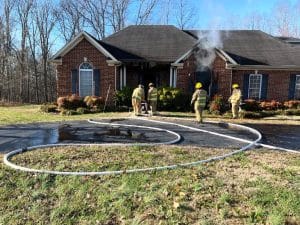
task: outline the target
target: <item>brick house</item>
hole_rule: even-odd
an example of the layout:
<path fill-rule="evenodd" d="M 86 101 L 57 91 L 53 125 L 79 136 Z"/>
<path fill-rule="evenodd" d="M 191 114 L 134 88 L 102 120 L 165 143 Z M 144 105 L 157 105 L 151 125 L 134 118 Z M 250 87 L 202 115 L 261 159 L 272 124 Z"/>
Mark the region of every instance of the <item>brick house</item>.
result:
<path fill-rule="evenodd" d="M 260 31 L 253 30 L 225 31 L 218 31 L 219 45 L 206 48 L 205 42 L 209 41 L 209 31 L 186 30 L 182 31 L 173 26 L 165 25 L 142 25 L 140 26 L 130 26 L 102 40 L 98 40 L 86 32 L 82 32 L 55 54 L 51 61 L 57 65 L 57 96 L 64 96 L 74 94 L 82 96 L 92 95 L 103 96 L 108 95 L 111 102 L 114 90 L 119 90 L 126 86 L 134 87 L 141 83 L 147 87 L 147 83 L 154 82 L 157 87 L 168 86 L 180 88 L 186 93 L 192 93 L 195 82 L 202 82 L 210 95 L 220 94 L 227 98 L 231 92 L 232 83 L 238 83 L 241 87 L 244 99 L 251 98 L 261 100 L 265 99 L 282 101 L 290 99 L 300 99 L 300 45 L 286 41 L 290 39 L 277 38 Z M 202 61 L 206 62 L 208 57 L 211 61 L 209 65 L 203 66 Z"/>

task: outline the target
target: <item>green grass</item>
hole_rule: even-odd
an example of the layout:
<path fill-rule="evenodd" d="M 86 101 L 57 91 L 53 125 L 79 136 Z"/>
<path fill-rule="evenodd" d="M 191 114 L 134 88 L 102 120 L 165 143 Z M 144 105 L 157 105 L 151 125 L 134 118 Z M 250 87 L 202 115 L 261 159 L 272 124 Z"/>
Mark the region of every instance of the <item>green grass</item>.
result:
<path fill-rule="evenodd" d="M 95 118 L 116 117 L 125 117 L 129 115 L 129 113 L 103 113 L 87 114 L 68 116 L 63 116 L 58 114 L 52 113 L 45 113 L 40 111 L 40 105 L 23 105 L 21 106 L 0 106 L 0 125 L 15 124 L 27 123 L 42 122 L 50 122 L 66 120 L 85 120 L 91 118 L 91 119 Z"/>
<path fill-rule="evenodd" d="M 300 224 L 300 178 L 299 156 L 295 155 L 268 151 L 253 151 L 220 161 L 190 168 L 113 176 L 92 177 L 60 176 L 25 173 L 11 169 L 0 163 L 0 224 L 120 224 L 273 224 Z M 124 152 L 119 159 L 116 155 L 117 148 L 89 149 L 83 148 L 75 149 L 71 148 L 65 149 L 38 150 L 13 157 L 14 161 L 22 165 L 29 165 L 34 167 L 56 169 L 66 164 L 70 170 L 98 169 L 100 162 L 109 168 L 112 161 L 120 167 L 151 165 L 169 163 L 174 160 L 178 162 L 190 160 L 194 157 L 203 158 L 220 153 L 221 150 L 209 149 L 185 149 L 169 147 L 159 148 L 124 147 L 118 150 Z M 150 157 L 140 160 L 143 154 L 157 154 L 161 157 Z M 276 170 L 289 171 L 277 174 Z M 135 165 L 130 161 L 136 158 Z M 273 169 L 266 169 L 264 164 Z"/>

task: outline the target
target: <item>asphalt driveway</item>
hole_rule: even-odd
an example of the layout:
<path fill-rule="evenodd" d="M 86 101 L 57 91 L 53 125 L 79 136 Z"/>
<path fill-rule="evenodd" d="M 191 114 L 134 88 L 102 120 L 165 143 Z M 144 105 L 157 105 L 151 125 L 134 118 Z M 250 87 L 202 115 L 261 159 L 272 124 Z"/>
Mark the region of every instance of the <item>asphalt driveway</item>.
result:
<path fill-rule="evenodd" d="M 143 142 L 147 143 L 168 141 L 175 138 L 170 134 L 162 131 L 155 131 L 142 128 L 128 128 L 120 126 L 97 125 L 89 123 L 86 121 L 74 121 L 72 122 L 40 123 L 4 126 L 0 127 L 0 152 L 7 152 L 18 148 L 22 148 L 30 146 L 46 144 L 63 143 L 108 143 L 117 142 L 121 143 L 125 142 L 128 143 Z M 159 124 L 146 121 L 128 119 L 115 121 L 111 121 L 108 119 L 102 120 L 102 122 L 110 122 L 122 124 L 130 124 L 164 128 L 178 133 L 182 138 L 179 145 L 189 145 L 209 147 L 238 149 L 246 144 L 234 140 L 228 139 L 205 133 L 193 131 L 188 129 L 172 125 Z M 250 126 L 262 132 L 263 136 L 263 143 L 299 150 L 300 148 L 300 126 L 265 125 L 259 124 L 260 125 L 251 124 Z M 206 130 L 233 136 L 250 140 L 254 140 L 255 136 L 247 132 L 239 130 L 230 129 L 225 126 L 208 123 L 201 125 L 196 124 L 191 121 L 178 120 L 177 123 Z"/>

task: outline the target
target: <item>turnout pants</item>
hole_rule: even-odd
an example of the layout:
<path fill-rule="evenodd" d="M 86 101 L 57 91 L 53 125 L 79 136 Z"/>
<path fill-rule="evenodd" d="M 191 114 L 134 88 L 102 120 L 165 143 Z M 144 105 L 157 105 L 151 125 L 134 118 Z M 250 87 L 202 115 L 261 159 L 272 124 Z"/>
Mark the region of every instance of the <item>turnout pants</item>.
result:
<path fill-rule="evenodd" d="M 194 108 L 196 117 L 196 121 L 200 123 L 204 122 L 203 121 L 203 115 L 202 117 L 204 107 L 201 107 L 199 103 L 196 102 L 194 105 Z"/>
<path fill-rule="evenodd" d="M 141 100 L 134 98 L 132 98 L 132 102 L 133 110 L 135 115 L 139 115 L 141 112 Z"/>

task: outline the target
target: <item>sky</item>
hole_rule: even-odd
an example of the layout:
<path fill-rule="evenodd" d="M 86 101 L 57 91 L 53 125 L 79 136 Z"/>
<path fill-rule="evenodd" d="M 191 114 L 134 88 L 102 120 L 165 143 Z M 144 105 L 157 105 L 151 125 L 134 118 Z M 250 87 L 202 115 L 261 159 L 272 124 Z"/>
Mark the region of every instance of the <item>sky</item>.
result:
<path fill-rule="evenodd" d="M 225 23 L 228 21 L 224 21 L 230 16 L 234 16 L 237 15 L 241 16 L 253 13 L 254 12 L 262 14 L 271 14 L 273 9 L 276 4 L 284 2 L 289 2 L 293 5 L 300 4 L 300 0 L 189 0 L 191 4 L 195 6 L 195 11 L 197 11 L 198 17 L 198 21 L 195 28 L 204 28 L 206 29 L 214 23 Z"/>

